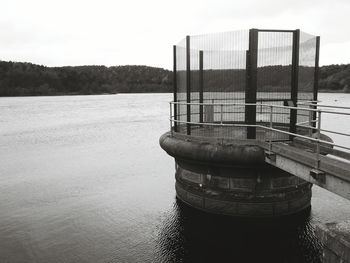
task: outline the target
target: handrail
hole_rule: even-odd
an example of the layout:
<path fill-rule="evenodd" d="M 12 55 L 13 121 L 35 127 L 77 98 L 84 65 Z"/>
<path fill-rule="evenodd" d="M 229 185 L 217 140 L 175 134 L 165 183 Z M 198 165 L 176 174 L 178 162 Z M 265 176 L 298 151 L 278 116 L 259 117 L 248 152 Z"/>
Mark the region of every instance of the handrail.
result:
<path fill-rule="evenodd" d="M 195 122 L 190 122 L 172 119 L 169 119 L 170 121 L 179 123 L 197 125 L 209 126 L 230 127 L 253 127 L 265 129 L 282 133 L 289 135 L 294 135 L 292 136 L 298 137 L 320 143 L 325 144 L 332 146 L 334 146 L 345 149 L 350 150 L 350 147 L 341 146 L 334 143 L 328 141 L 315 138 L 302 135 L 301 134 L 293 133 L 285 131 L 279 129 L 271 128 L 268 126 L 261 125 L 255 124 L 234 123 L 229 123 L 231 124 L 225 123 L 215 123 Z"/>
<path fill-rule="evenodd" d="M 302 102 L 296 103 L 299 105 L 318 106 L 316 107 L 326 107 L 330 108 L 343 109 L 350 110 L 350 107 L 342 106 L 336 106 L 321 104 L 316 104 L 316 101 L 307 101 L 303 103 Z"/>
<path fill-rule="evenodd" d="M 350 115 L 350 113 L 342 112 L 328 111 L 320 109 L 316 109 L 299 107 L 288 106 L 278 105 L 250 103 L 210 103 L 202 102 L 204 103 L 190 102 L 191 103 L 185 102 L 173 102 L 172 100 L 171 104 L 184 105 L 206 105 L 221 106 L 221 105 L 226 106 L 230 105 L 233 106 L 259 106 L 269 107 L 271 106 L 275 108 L 292 109 L 304 111 L 314 112 L 318 112 L 322 111 L 324 113 L 336 114 L 345 115 Z M 318 105 L 314 105 L 310 104 L 310 106 L 316 106 Z"/>
<path fill-rule="evenodd" d="M 209 103 L 205 102 L 201 103 L 197 102 L 171 102 L 170 103 L 170 128 L 172 133 L 173 131 L 172 127 L 174 123 L 179 123 L 196 125 L 207 126 L 232 127 L 254 127 L 259 128 L 308 140 L 316 143 L 316 152 L 315 168 L 318 169 L 320 161 L 320 151 L 321 145 L 327 145 L 331 148 L 336 147 L 350 152 L 350 147 L 338 144 L 321 139 L 321 132 L 327 132 L 343 136 L 350 136 L 350 134 L 321 128 L 321 119 L 322 113 L 336 114 L 341 115 L 350 115 L 349 113 L 325 110 L 317 108 L 318 104 L 308 104 L 309 108 L 268 104 L 252 103 L 217 103 L 213 102 Z M 270 111 L 264 111 L 263 114 L 269 114 L 268 120 L 266 121 L 269 125 L 238 123 L 224 123 L 223 118 L 224 110 L 224 106 L 235 106 L 239 107 L 246 106 L 268 107 Z M 203 105 L 220 106 L 220 111 L 216 111 L 215 113 L 220 113 L 220 119 L 219 123 L 211 122 L 198 122 L 178 120 L 174 118 L 172 108 L 177 105 Z M 273 115 L 280 114 L 280 112 L 274 111 L 274 108 L 283 109 L 305 111 L 309 112 L 309 120 L 297 124 L 297 126 L 309 129 L 309 136 L 304 135 L 280 129 L 273 128 Z M 268 141 L 270 151 L 272 148 L 272 135 L 267 139 Z M 221 136 L 223 140 L 223 131 L 221 131 Z M 336 106 L 334 108 L 338 109 L 342 107 Z M 309 124 L 309 126 L 303 125 L 301 124 Z M 316 127 L 312 126 L 314 123 Z"/>

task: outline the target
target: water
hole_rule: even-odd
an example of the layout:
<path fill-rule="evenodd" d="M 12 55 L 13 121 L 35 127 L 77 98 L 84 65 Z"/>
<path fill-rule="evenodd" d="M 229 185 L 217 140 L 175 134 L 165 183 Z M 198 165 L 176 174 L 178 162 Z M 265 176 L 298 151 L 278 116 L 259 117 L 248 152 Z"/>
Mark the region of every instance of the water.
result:
<path fill-rule="evenodd" d="M 191 209 L 176 201 L 174 186 L 174 162 L 158 145 L 158 137 L 169 129 L 167 103 L 171 98 L 170 94 L 127 94 L 121 95 L 8 98 L 0 98 L 0 262 L 192 262 L 200 260 L 209 262 L 213 260 L 243 262 L 320 262 L 320 245 L 313 232 L 315 224 L 348 219 L 350 215 L 350 202 L 317 187 L 313 187 L 312 209 L 310 214 L 280 222 L 242 221 L 230 218 L 205 214 Z M 326 103 L 350 105 L 350 94 L 321 94 L 320 98 Z M 334 119 L 325 116 L 323 124 L 334 129 Z M 339 129 L 349 129 L 348 123 L 338 121 Z"/>

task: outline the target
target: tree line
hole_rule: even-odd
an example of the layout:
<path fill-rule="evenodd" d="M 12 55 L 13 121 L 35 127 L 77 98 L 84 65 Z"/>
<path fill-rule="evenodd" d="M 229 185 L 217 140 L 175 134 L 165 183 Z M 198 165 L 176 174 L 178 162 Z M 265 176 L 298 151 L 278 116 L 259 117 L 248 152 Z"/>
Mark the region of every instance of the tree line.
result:
<path fill-rule="evenodd" d="M 11 62 L 0 61 L 0 96 L 23 96 L 81 94 L 81 95 L 94 94 L 134 93 L 145 92 L 171 92 L 172 88 L 171 77 L 171 72 L 167 70 L 159 68 L 144 66 L 116 66 L 110 67 L 102 66 L 48 67 L 31 63 Z"/>
<path fill-rule="evenodd" d="M 323 66 L 320 68 L 319 79 L 319 88 L 322 92 L 322 90 L 334 92 L 335 91 L 341 92 L 350 93 L 350 64 L 342 64 L 340 65 L 333 65 Z"/>
<path fill-rule="evenodd" d="M 129 93 L 144 93 L 172 92 L 172 71 L 160 68 L 144 66 L 114 66 L 110 67 L 102 66 L 48 67 L 29 63 L 0 61 L 0 96 L 26 96 L 49 95 L 73 95 Z M 208 91 L 217 90 L 219 86 L 221 91 L 241 91 L 245 89 L 245 81 L 246 77 L 245 70 L 205 70 L 204 75 L 204 88 Z M 350 64 L 343 65 L 332 65 L 320 67 L 319 78 L 319 91 L 338 92 L 350 92 Z M 290 88 L 290 66 L 269 66 L 258 69 L 258 85 L 260 91 L 284 91 Z M 304 91 L 312 90 L 313 67 L 299 67 L 299 89 Z M 198 87 L 198 72 L 192 71 L 192 90 L 196 91 Z"/>

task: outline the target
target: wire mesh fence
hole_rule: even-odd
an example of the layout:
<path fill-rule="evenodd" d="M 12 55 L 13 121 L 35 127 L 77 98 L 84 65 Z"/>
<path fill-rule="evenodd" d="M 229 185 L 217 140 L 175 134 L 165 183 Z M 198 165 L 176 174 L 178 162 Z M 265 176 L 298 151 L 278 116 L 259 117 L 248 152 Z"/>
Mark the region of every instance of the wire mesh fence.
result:
<path fill-rule="evenodd" d="M 179 120 L 181 124 L 176 131 L 180 133 L 200 135 L 201 132 L 213 136 L 218 136 L 214 129 L 206 132 L 191 123 L 243 123 L 249 125 L 271 125 L 267 121 L 270 115 L 269 110 L 261 105 L 267 104 L 285 106 L 297 106 L 299 101 L 311 101 L 317 99 L 317 87 L 315 83 L 318 61 L 317 37 L 297 30 L 270 30 L 252 29 L 230 32 L 218 33 L 206 35 L 188 36 L 177 44 L 174 48 L 174 71 L 176 82 L 174 89 L 174 97 L 177 102 L 184 102 L 193 104 L 175 104 L 175 120 Z M 278 107 L 274 109 L 273 125 L 281 127 L 287 131 L 298 132 L 297 124 L 308 122 L 310 118 L 310 112 L 302 110 L 302 105 L 300 110 L 292 110 Z M 259 132 L 246 126 L 236 133 L 246 138 L 257 138 Z M 231 103 L 247 104 L 239 106 L 227 105 Z M 225 133 L 231 133 L 226 129 Z M 228 103 L 224 106 L 219 104 Z"/>

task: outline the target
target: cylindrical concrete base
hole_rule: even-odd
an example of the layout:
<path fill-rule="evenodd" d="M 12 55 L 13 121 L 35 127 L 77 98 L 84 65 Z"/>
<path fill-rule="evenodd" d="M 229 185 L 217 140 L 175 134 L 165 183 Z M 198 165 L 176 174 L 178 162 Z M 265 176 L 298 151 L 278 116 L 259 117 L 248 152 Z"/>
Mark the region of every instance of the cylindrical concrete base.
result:
<path fill-rule="evenodd" d="M 166 133 L 160 139 L 160 146 L 176 159 L 176 192 L 179 199 L 193 207 L 213 213 L 243 217 L 273 217 L 294 214 L 310 207 L 311 197 L 311 184 L 299 178 L 270 165 L 265 162 L 265 151 L 253 140 L 240 140 L 228 142 L 212 142 L 185 137 L 179 137 Z"/>
<path fill-rule="evenodd" d="M 182 201 L 195 208 L 208 212 L 227 215 L 245 217 L 270 217 L 294 214 L 303 210 L 310 206 L 311 196 L 311 184 L 277 169 L 276 168 L 260 170 L 236 168 L 232 170 L 231 176 L 225 177 L 217 176 L 213 176 L 209 174 L 201 174 L 189 171 L 178 166 L 176 173 L 176 189 L 177 197 Z"/>

